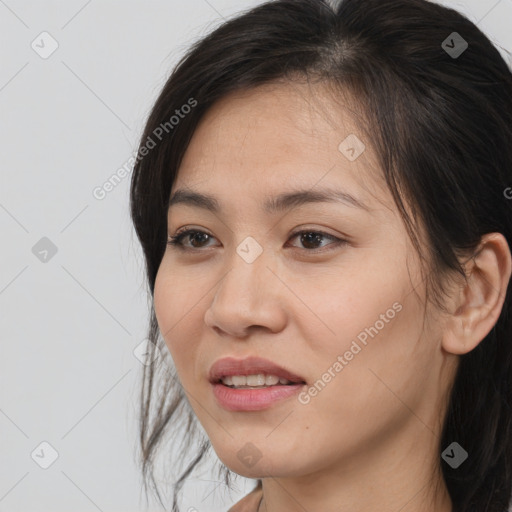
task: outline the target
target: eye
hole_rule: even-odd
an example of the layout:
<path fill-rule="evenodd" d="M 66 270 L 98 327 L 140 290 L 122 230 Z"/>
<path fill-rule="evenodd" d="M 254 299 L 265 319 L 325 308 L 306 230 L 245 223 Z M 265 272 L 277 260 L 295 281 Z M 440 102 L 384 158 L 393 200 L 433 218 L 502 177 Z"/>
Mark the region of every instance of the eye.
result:
<path fill-rule="evenodd" d="M 345 241 L 334 236 L 321 231 L 309 230 L 303 230 L 295 232 L 291 235 L 290 239 L 297 238 L 300 234 L 300 240 L 306 249 L 309 249 L 308 252 L 326 252 L 321 250 L 317 247 L 312 248 L 311 246 L 321 242 L 322 238 L 327 239 L 332 241 L 331 244 L 326 245 L 336 246 L 327 250 L 330 250 L 346 242 Z"/>
<path fill-rule="evenodd" d="M 314 247 L 317 244 L 321 244 L 322 239 L 328 239 L 332 241 L 329 245 L 335 246 L 326 250 L 331 250 L 339 246 L 347 243 L 347 241 L 321 231 L 313 230 L 303 230 L 292 233 L 290 240 L 301 235 L 300 239 L 304 249 L 308 252 L 326 252 L 322 248 Z M 170 236 L 168 240 L 168 245 L 186 251 L 199 251 L 203 247 L 185 245 L 183 241 L 187 238 L 192 244 L 196 243 L 200 244 L 214 238 L 206 232 L 199 230 L 182 228 L 174 236 Z"/>
<path fill-rule="evenodd" d="M 189 237 L 189 242 L 191 239 L 196 240 L 199 238 L 199 243 L 201 243 L 201 238 L 204 239 L 206 235 L 206 237 L 212 237 L 208 233 L 198 230 L 189 229 L 183 228 L 177 232 L 174 236 L 169 236 L 168 241 L 168 245 L 175 246 L 180 249 L 185 250 L 193 250 L 198 248 L 194 246 L 191 248 L 183 244 L 183 240 L 185 237 Z M 192 238 L 191 235 L 195 235 Z M 197 235 L 201 235 L 198 238 Z"/>

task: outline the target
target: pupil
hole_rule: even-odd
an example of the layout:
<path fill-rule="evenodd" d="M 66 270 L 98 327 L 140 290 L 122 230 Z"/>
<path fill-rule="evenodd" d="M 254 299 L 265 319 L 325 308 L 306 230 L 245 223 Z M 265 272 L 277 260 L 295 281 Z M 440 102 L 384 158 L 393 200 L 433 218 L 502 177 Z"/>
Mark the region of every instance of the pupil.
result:
<path fill-rule="evenodd" d="M 318 234 L 314 234 L 313 232 L 309 232 L 302 235 L 302 243 L 306 246 L 304 247 L 308 247 L 308 243 L 309 243 L 312 241 L 307 239 L 310 238 L 311 235 L 315 235 L 314 236 L 313 238 L 317 240 L 313 241 L 313 245 L 315 245 L 315 243 L 320 243 L 320 242 L 322 235 Z M 306 240 L 306 242 L 303 241 Z"/>
<path fill-rule="evenodd" d="M 191 240 L 190 240 L 193 246 L 195 247 L 195 246 L 193 242 L 194 240 L 195 242 L 197 238 L 203 236 L 207 237 L 208 235 L 205 233 L 196 233 L 191 236 Z"/>

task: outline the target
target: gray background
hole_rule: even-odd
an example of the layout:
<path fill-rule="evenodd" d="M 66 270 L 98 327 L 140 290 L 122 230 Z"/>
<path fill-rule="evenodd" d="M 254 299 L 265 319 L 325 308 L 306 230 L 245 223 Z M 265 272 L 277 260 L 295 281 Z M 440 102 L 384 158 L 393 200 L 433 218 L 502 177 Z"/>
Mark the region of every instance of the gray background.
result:
<path fill-rule="evenodd" d="M 221 0 L 123 1 L 92 0 L 46 1 L 0 0 L 0 138 L 1 144 L 0 225 L 1 239 L 0 264 L 0 512 L 137 511 L 145 509 L 139 470 L 136 464 L 138 388 L 143 363 L 133 353 L 142 353 L 148 317 L 142 255 L 128 216 L 129 175 L 100 200 L 92 193 L 122 167 L 136 149 L 146 115 L 176 60 L 192 42 L 215 27 L 221 20 L 262 1 Z M 442 1 L 468 15 L 495 43 L 512 52 L 512 0 Z M 183 509 L 193 506 L 200 512 L 223 511 L 252 488 L 254 481 L 239 478 L 237 490 L 229 497 L 223 484 L 207 471 L 197 472 L 184 489 Z M 40 444 L 47 441 L 59 456 L 46 470 L 41 467 L 52 462 L 52 448 Z M 51 44 L 58 44 L 57 50 L 45 59 L 40 56 L 51 49 Z M 500 50 L 511 65 L 510 57 Z"/>

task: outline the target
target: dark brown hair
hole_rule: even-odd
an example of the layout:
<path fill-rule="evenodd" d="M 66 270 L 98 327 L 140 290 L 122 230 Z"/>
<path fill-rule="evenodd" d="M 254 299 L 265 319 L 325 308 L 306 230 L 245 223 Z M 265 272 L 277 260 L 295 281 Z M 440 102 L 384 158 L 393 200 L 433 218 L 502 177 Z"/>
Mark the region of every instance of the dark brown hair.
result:
<path fill-rule="evenodd" d="M 441 308 L 444 281 L 448 273 L 465 276 L 458 255 L 474 253 L 484 233 L 499 232 L 512 241 L 512 202 L 504 192 L 512 186 L 512 73 L 499 52 L 477 26 L 456 11 L 425 0 L 344 0 L 329 3 L 325 0 L 275 0 L 256 7 L 228 21 L 193 45 L 173 70 L 147 120 L 133 172 L 130 201 L 132 219 L 144 253 L 149 292 L 152 299 L 157 271 L 166 247 L 168 200 L 180 163 L 199 121 L 211 106 L 232 91 L 249 89 L 259 85 L 303 79 L 327 83 L 341 94 L 348 91 L 357 101 L 361 125 L 378 156 L 381 170 L 420 257 L 428 263 L 427 290 Z M 502 312 L 493 329 L 475 349 L 461 357 L 450 397 L 439 452 L 455 440 L 469 453 L 469 460 L 455 470 L 441 460 L 444 477 L 456 512 L 505 512 L 512 493 L 512 408 L 512 305 L 509 284 Z M 176 378 L 152 308 L 148 336 L 152 352 L 159 348 L 162 356 L 144 369 L 141 390 L 140 436 L 141 462 L 146 485 L 150 478 L 162 504 L 154 476 L 154 458 L 163 438 L 183 432 L 182 456 L 197 438 L 200 447 L 174 486 L 173 511 L 177 510 L 177 494 L 186 479 L 211 448 L 208 439 L 197 429 L 197 421 Z M 459 56 L 449 52 L 456 31 L 469 45 Z M 420 224 L 427 234 L 427 254 L 423 254 L 417 235 Z M 412 219 L 401 200 L 405 197 L 413 212 Z M 233 473 L 223 466 L 226 484 Z"/>

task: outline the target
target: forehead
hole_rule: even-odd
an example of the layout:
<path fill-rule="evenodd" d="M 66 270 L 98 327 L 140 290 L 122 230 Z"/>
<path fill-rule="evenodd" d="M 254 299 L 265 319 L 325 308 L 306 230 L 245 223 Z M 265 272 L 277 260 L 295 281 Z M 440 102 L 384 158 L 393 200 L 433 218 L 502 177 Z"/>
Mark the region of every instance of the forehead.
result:
<path fill-rule="evenodd" d="M 375 196 L 391 205 L 389 196 L 370 143 L 357 122 L 358 113 L 353 104 L 335 100 L 330 90 L 320 84 L 314 85 L 290 83 L 286 84 L 267 84 L 253 89 L 232 93 L 220 100 L 207 111 L 195 131 L 183 158 L 172 190 L 187 188 L 206 190 L 231 200 L 238 196 L 263 198 L 276 195 L 284 189 L 314 189 L 318 187 L 342 190 L 364 202 L 375 202 Z"/>

